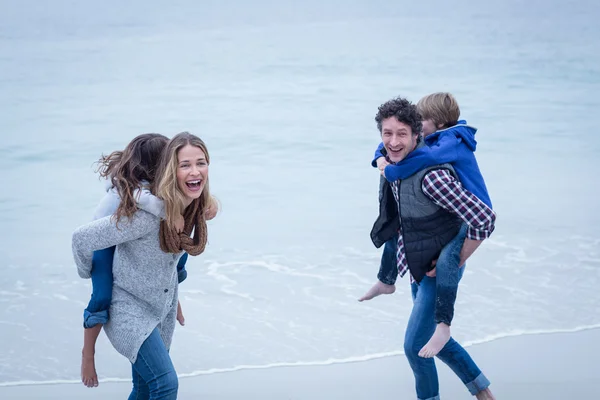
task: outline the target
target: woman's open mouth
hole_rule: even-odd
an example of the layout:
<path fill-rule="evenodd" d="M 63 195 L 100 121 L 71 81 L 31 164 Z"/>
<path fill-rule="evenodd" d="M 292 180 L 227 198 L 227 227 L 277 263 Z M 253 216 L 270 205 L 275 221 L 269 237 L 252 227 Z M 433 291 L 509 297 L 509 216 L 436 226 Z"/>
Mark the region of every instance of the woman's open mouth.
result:
<path fill-rule="evenodd" d="M 192 181 L 188 181 L 187 180 L 186 185 L 191 191 L 195 192 L 201 190 L 202 180 L 194 180 Z"/>

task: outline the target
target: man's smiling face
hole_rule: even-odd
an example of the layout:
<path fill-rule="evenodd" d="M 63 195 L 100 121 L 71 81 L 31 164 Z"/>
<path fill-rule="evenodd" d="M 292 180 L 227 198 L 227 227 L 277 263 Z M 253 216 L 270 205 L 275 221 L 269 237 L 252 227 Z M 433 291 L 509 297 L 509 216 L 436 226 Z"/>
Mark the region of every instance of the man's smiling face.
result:
<path fill-rule="evenodd" d="M 411 127 L 404 123 L 399 121 L 395 116 L 382 120 L 381 129 L 382 140 L 390 161 L 394 163 L 398 162 L 404 159 L 409 153 L 415 149 L 418 135 L 413 133 Z"/>

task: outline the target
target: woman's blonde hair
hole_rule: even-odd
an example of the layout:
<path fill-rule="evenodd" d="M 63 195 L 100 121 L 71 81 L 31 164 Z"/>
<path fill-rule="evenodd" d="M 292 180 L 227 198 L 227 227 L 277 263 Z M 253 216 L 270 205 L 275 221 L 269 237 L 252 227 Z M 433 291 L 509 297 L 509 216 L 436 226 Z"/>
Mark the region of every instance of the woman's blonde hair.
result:
<path fill-rule="evenodd" d="M 456 124 L 460 116 L 460 109 L 457 100 L 451 93 L 443 92 L 438 92 L 425 96 L 418 101 L 417 105 L 417 109 L 423 120 L 432 120 L 438 129 L 441 124 L 441 128 L 447 128 Z"/>
<path fill-rule="evenodd" d="M 173 137 L 168 143 L 164 151 L 158 170 L 155 182 L 152 189 L 153 193 L 164 201 L 166 222 L 169 228 L 173 229 L 176 218 L 185 214 L 185 196 L 179 187 L 177 180 L 178 158 L 178 152 L 187 145 L 196 147 L 203 151 L 206 158 L 207 164 L 210 164 L 210 157 L 205 143 L 198 137 L 188 132 L 181 132 Z M 210 193 L 208 175 L 200 198 L 196 199 L 188 206 L 204 214 L 211 203 L 216 202 L 212 197 Z"/>

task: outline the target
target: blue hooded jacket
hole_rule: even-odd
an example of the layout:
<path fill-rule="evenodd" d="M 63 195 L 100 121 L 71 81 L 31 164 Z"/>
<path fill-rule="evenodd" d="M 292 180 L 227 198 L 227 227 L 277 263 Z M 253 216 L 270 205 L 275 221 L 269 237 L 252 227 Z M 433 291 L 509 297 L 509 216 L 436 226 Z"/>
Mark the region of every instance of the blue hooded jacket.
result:
<path fill-rule="evenodd" d="M 485 183 L 474 154 L 477 143 L 475 139 L 476 128 L 468 125 L 465 120 L 460 120 L 457 124 L 449 128 L 438 131 L 424 138 L 426 145 L 413 151 L 404 159 L 396 164 L 389 165 L 384 169 L 385 177 L 388 181 L 393 182 L 399 179 L 406 179 L 422 169 L 432 166 L 447 163 L 452 164 L 462 185 L 491 208 L 492 204 Z M 372 165 L 376 168 L 376 160 L 382 156 L 383 143 L 381 143 L 376 151 Z"/>

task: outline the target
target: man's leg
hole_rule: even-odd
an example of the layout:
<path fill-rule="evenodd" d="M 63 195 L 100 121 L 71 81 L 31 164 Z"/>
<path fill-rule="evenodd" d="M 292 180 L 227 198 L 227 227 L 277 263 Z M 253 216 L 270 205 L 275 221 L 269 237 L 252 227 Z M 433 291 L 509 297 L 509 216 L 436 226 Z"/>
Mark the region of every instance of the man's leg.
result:
<path fill-rule="evenodd" d="M 452 369 L 454 373 L 458 376 L 465 385 L 471 394 L 482 400 L 493 400 L 494 398 L 489 389 L 490 382 L 475 363 L 466 350 L 457 342 L 451 337 L 447 343 L 437 355 L 437 357 Z M 465 266 L 460 268 L 458 278 L 461 279 L 464 272 Z"/>
<path fill-rule="evenodd" d="M 437 357 L 451 368 L 456 375 L 460 378 L 472 395 L 477 396 L 478 399 L 492 399 L 494 398 L 489 389 L 490 382 L 478 367 L 465 349 L 457 342 L 451 338 L 441 351 L 438 353 Z"/>
<path fill-rule="evenodd" d="M 413 298 L 413 308 L 407 325 L 404 342 L 404 350 L 415 378 L 417 396 L 419 400 L 439 400 L 439 385 L 437 371 L 434 359 L 421 357 L 417 354 L 434 332 L 435 328 L 434 316 L 435 300 L 435 278 L 424 277 L 420 284 L 412 283 L 411 287 Z"/>
<path fill-rule="evenodd" d="M 134 371 L 138 374 L 148 387 L 149 396 L 148 400 L 174 400 L 177 398 L 178 386 L 178 378 L 167 349 L 157 329 L 154 329 L 150 335 L 144 342 L 139 350 L 137 359 L 133 366 Z M 136 386 L 134 380 L 134 386 L 131 394 L 129 400 L 137 400 L 135 396 L 140 392 L 143 385 L 139 384 L 136 391 Z"/>
<path fill-rule="evenodd" d="M 395 283 L 398 274 L 397 261 L 396 262 L 397 257 L 396 253 L 397 247 L 398 235 L 393 235 L 395 236 L 385 243 L 381 259 L 379 272 L 378 273 L 378 282 L 363 296 L 358 300 L 361 301 L 369 300 L 382 294 L 391 294 L 395 292 Z"/>
<path fill-rule="evenodd" d="M 438 354 L 451 337 L 450 327 L 454 312 L 454 306 L 456 298 L 459 280 L 459 272 L 460 252 L 466 236 L 467 229 L 467 225 L 463 224 L 458 234 L 442 250 L 436 264 L 436 292 L 435 315 L 436 328 L 433 335 L 419 353 L 420 357 L 433 357 Z"/>

